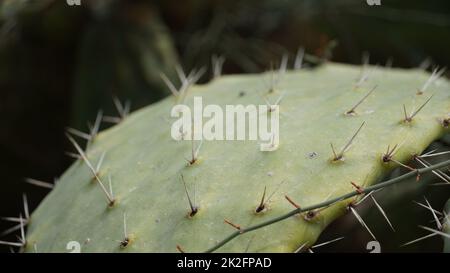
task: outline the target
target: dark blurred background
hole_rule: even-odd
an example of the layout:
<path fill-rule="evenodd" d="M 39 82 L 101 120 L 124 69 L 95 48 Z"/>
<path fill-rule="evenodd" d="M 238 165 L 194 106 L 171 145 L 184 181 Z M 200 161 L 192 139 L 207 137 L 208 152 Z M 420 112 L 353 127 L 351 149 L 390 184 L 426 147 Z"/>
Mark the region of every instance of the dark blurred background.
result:
<path fill-rule="evenodd" d="M 307 52 L 306 60 L 311 68 L 325 59 L 340 62 L 359 64 L 364 53 L 370 53 L 370 63 L 384 65 L 391 62 L 396 67 L 417 67 L 424 64 L 450 67 L 450 4 L 448 0 L 421 1 L 381 0 L 381 6 L 369 6 L 365 0 L 303 0 L 182 0 L 141 1 L 109 0 L 81 0 L 81 5 L 69 6 L 65 0 L 2 0 L 0 6 L 0 216 L 17 216 L 22 210 L 22 192 L 27 193 L 31 210 L 35 208 L 49 191 L 23 182 L 25 177 L 51 182 L 63 173 L 72 160 L 64 154 L 69 146 L 64 137 L 64 130 L 68 126 L 87 132 L 87 121 L 93 122 L 99 108 L 109 115 L 117 115 L 112 99 L 130 100 L 132 111 L 168 96 L 169 92 L 160 77 L 161 71 L 175 80 L 175 67 L 178 63 L 186 70 L 210 65 L 213 54 L 225 56 L 224 73 L 252 73 L 265 71 L 278 62 L 284 53 L 292 58 L 300 46 Z M 395 221 L 404 228 L 386 237 L 385 251 L 440 251 L 442 244 L 438 237 L 410 247 L 398 248 L 399 244 L 422 234 L 416 230 L 417 223 L 425 223 L 432 218 L 427 211 L 414 206 L 410 200 L 428 195 L 435 209 L 441 209 L 450 192 L 448 187 L 416 187 L 412 189 L 398 189 L 404 200 L 380 198 L 388 213 L 408 219 Z M 321 240 L 352 230 L 353 237 L 327 247 L 322 251 L 365 251 L 363 242 L 370 240 L 354 219 L 342 218 L 325 232 Z M 374 210 L 367 209 L 368 222 L 380 233 L 389 230 L 380 216 L 374 216 Z M 0 232 L 14 225 L 6 221 L 0 221 Z M 448 141 L 443 140 L 434 144 L 443 149 L 447 148 Z M 211 76 L 210 68 L 200 81 L 207 82 Z M 0 239 L 15 240 L 15 234 Z M 1 252 L 9 249 L 0 247 Z"/>

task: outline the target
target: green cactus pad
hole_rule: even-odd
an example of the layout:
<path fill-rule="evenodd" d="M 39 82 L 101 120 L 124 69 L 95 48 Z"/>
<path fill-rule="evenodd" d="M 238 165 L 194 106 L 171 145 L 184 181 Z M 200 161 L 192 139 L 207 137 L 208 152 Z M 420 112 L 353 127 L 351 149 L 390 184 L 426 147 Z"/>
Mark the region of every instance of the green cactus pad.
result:
<path fill-rule="evenodd" d="M 435 81 L 422 95 L 417 91 L 431 75 L 420 70 L 408 70 L 376 68 L 362 85 L 356 86 L 362 67 L 329 63 L 312 70 L 288 71 L 270 93 L 270 74 L 222 76 L 208 84 L 191 86 L 185 102 L 191 106 L 194 96 L 203 96 L 203 104 L 264 105 L 264 96 L 272 103 L 283 95 L 280 105 L 280 146 L 275 152 L 261 152 L 257 141 L 204 141 L 197 161 L 189 166 L 186 160 L 191 154 L 191 141 L 174 141 L 170 134 L 172 122 L 170 112 L 176 100 L 172 97 L 135 112 L 118 125 L 98 134 L 86 155 L 95 165 L 104 151 L 106 154 L 99 175 L 107 188 L 110 175 L 116 203 L 110 208 L 104 194 L 92 178 L 92 174 L 84 162 L 78 160 L 65 172 L 52 191 L 32 215 L 28 231 L 26 251 L 33 251 L 34 244 L 40 252 L 67 252 L 66 245 L 71 241 L 81 242 L 81 252 L 177 252 L 177 246 L 187 252 L 203 252 L 237 230 L 223 219 L 243 228 L 268 220 L 286 213 L 295 208 L 285 199 L 285 195 L 303 208 L 355 190 L 351 182 L 362 187 L 373 184 L 398 165 L 394 162 L 383 163 L 382 156 L 389 148 L 399 145 L 393 159 L 405 163 L 415 154 L 419 154 L 434 140 L 438 139 L 445 131 L 443 120 L 448 118 L 450 108 L 449 83 L 442 79 Z M 242 235 L 217 250 L 229 252 L 292 252 L 302 245 L 311 246 L 330 222 L 347 212 L 347 205 L 353 200 L 346 200 L 325 209 L 309 220 L 300 215 Z M 363 122 L 366 122 L 341 161 L 334 162 L 330 142 L 338 151 L 344 147 Z M 432 96 L 431 101 L 409 122 L 404 122 L 403 104 L 410 114 Z M 187 190 L 198 211 L 193 217 L 189 217 L 190 208 L 181 176 L 185 179 Z M 266 186 L 266 202 L 263 212 L 255 213 Z M 376 89 L 350 114 L 345 114 L 376 85 Z M 124 247 L 123 217 L 126 213 L 128 244 Z"/>

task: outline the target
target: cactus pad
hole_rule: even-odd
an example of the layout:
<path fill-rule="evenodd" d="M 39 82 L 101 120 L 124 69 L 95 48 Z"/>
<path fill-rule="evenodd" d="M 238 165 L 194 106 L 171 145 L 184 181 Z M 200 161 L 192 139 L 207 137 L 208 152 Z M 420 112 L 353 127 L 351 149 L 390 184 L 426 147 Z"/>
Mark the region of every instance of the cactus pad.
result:
<path fill-rule="evenodd" d="M 450 108 L 450 85 L 443 79 L 436 80 L 423 92 L 417 91 L 431 75 L 419 70 L 374 68 L 369 78 L 355 85 L 361 74 L 361 67 L 329 63 L 312 70 L 287 71 L 270 93 L 269 84 L 270 74 L 223 76 L 207 84 L 191 86 L 185 101 L 191 106 L 194 96 L 203 96 L 203 104 L 234 105 L 265 105 L 264 97 L 271 103 L 283 96 L 280 105 L 280 140 L 278 150 L 271 152 L 261 152 L 257 141 L 204 141 L 195 164 L 187 164 L 192 148 L 192 141 L 176 141 L 171 138 L 171 125 L 174 120 L 169 116 L 176 99 L 171 97 L 135 112 L 117 125 L 98 134 L 86 152 L 87 158 L 95 164 L 106 153 L 98 175 L 109 193 L 109 176 L 115 201 L 111 207 L 84 161 L 78 160 L 67 170 L 50 193 L 31 216 L 27 237 L 26 251 L 33 251 L 34 244 L 40 252 L 66 252 L 68 241 L 80 242 L 82 252 L 174 252 L 178 249 L 188 252 L 201 252 L 210 248 L 240 227 L 244 228 L 289 212 L 297 204 L 303 208 L 355 190 L 355 185 L 362 188 L 375 183 L 401 162 L 406 163 L 415 154 L 420 154 L 432 141 L 437 139 L 444 133 Z M 311 246 L 329 223 L 346 212 L 350 199 L 335 204 L 319 212 L 308 215 L 297 215 L 238 237 L 221 247 L 217 251 L 238 252 L 292 252 L 302 245 Z M 382 159 L 389 147 L 396 150 L 392 154 L 394 161 Z M 192 214 L 186 191 L 197 210 Z M 353 135 L 354 139 L 344 153 L 340 153 Z M 339 158 L 332 153 L 331 142 Z M 126 219 L 126 233 L 124 233 L 124 214 Z M 407 114 L 405 119 L 403 104 Z"/>

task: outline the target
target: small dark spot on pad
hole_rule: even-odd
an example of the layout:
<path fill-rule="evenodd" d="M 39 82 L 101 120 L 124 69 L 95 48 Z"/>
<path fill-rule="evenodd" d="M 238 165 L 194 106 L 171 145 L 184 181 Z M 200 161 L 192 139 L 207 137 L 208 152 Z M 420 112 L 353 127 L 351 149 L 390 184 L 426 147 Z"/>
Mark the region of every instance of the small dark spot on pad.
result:
<path fill-rule="evenodd" d="M 198 208 L 197 207 L 193 207 L 190 213 L 189 212 L 189 217 L 194 217 L 198 211 Z"/>
<path fill-rule="evenodd" d="M 308 211 L 304 217 L 305 220 L 308 221 L 312 220 L 317 214 L 317 212 L 315 211 Z"/>
<path fill-rule="evenodd" d="M 129 238 L 125 238 L 124 240 L 120 242 L 120 247 L 122 248 L 126 248 L 128 246 L 129 242 Z"/>
<path fill-rule="evenodd" d="M 255 211 L 255 213 L 259 213 L 263 211 L 265 209 L 265 205 L 263 204 L 259 206 L 258 206 Z"/>

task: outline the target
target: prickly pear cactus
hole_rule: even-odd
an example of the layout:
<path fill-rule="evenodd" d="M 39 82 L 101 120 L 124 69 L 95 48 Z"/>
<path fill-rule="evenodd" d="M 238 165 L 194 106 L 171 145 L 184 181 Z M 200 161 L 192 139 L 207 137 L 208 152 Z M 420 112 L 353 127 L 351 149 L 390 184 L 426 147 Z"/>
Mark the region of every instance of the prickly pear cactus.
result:
<path fill-rule="evenodd" d="M 232 105 L 265 104 L 264 98 L 272 103 L 280 99 L 280 141 L 277 151 L 261 152 L 258 141 L 204 141 L 194 163 L 190 164 L 192 145 L 198 146 L 200 142 L 176 141 L 170 135 L 172 121 L 170 112 L 176 100 L 172 97 L 135 112 L 117 125 L 97 135 L 85 155 L 93 166 L 104 156 L 103 163 L 95 176 L 104 183 L 100 184 L 82 158 L 74 163 L 59 180 L 54 189 L 31 216 L 28 229 L 26 251 L 67 252 L 68 241 L 80 242 L 82 252 L 173 252 L 178 251 L 195 252 L 207 251 L 231 233 L 277 217 L 291 211 L 295 206 L 306 207 L 373 184 L 390 171 L 420 153 L 434 140 L 440 137 L 448 124 L 450 105 L 449 84 L 441 78 L 422 88 L 431 75 L 419 70 L 409 70 L 374 68 L 369 77 L 364 71 L 361 77 L 361 67 L 329 63 L 313 70 L 287 71 L 274 86 L 267 85 L 271 74 L 222 76 L 208 84 L 192 86 L 188 91 L 185 103 L 192 106 L 194 96 L 202 96 L 204 104 Z M 355 199 L 347 199 L 322 210 L 295 216 L 237 237 L 217 250 L 231 252 L 293 252 L 302 245 L 311 246 L 328 224 L 348 211 L 348 204 Z"/>

